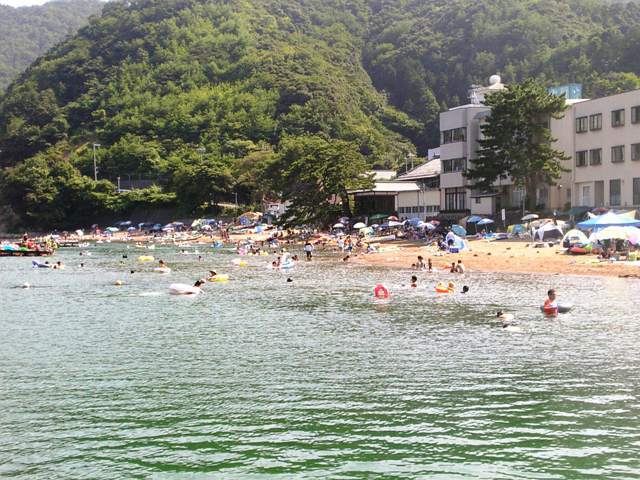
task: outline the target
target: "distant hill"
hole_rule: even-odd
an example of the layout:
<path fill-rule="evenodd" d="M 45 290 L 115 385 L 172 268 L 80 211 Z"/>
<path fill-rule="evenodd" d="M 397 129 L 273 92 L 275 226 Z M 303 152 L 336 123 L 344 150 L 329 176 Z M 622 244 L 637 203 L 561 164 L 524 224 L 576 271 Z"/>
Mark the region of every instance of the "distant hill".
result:
<path fill-rule="evenodd" d="M 104 3 L 97 0 L 56 0 L 40 6 L 14 8 L 0 4 L 0 91 L 4 90 L 11 81 L 15 78 L 37 58 L 67 36 L 73 34 L 82 26 L 87 23 L 88 17 L 99 13 Z"/>

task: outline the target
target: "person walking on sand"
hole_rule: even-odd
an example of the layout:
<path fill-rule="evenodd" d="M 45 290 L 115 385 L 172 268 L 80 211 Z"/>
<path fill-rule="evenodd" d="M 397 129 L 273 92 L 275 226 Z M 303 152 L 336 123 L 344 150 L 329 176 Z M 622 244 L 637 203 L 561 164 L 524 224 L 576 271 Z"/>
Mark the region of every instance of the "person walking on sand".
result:
<path fill-rule="evenodd" d="M 427 264 L 428 272 L 430 272 L 431 274 L 433 266 L 432 265 L 432 261 L 430 257 L 428 260 L 428 266 Z"/>
<path fill-rule="evenodd" d="M 424 260 L 422 256 L 418 256 L 417 259 L 416 268 L 419 270 L 424 270 L 426 267 Z"/>
<path fill-rule="evenodd" d="M 462 262 L 459 258 L 456 268 L 457 273 L 461 273 L 461 274 L 465 273 L 465 269 L 466 270 Z"/>
<path fill-rule="evenodd" d="M 306 255 L 306 259 L 307 261 L 311 261 L 312 259 L 312 254 L 314 250 L 314 248 L 312 244 L 307 240 L 304 246 L 304 250 Z"/>

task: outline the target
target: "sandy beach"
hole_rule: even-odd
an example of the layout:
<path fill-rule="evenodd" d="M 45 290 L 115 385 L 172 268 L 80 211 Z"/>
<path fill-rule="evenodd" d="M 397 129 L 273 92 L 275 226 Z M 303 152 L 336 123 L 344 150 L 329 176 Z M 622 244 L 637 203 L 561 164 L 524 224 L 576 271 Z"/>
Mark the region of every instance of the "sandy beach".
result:
<path fill-rule="evenodd" d="M 640 275 L 640 262 L 600 262 L 595 255 L 574 256 L 564 254 L 559 246 L 544 248 L 530 248 L 527 241 L 509 241 L 489 242 L 482 240 L 469 241 L 470 249 L 457 254 L 440 253 L 435 247 L 426 247 L 419 242 L 398 241 L 381 243 L 382 250 L 380 253 L 356 255 L 352 262 L 368 265 L 407 269 L 415 262 L 418 255 L 422 255 L 426 261 L 431 257 L 434 268 L 440 270 L 449 267 L 453 261 L 461 259 L 469 272 L 496 272 L 586 275 L 619 276 Z"/>

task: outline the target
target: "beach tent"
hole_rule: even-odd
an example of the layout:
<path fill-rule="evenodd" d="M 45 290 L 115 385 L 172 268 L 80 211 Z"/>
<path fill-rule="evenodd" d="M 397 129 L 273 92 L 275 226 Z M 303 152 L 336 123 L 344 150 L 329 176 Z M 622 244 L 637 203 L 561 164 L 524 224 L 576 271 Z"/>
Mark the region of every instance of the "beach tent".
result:
<path fill-rule="evenodd" d="M 592 230 L 597 231 L 612 226 L 640 226 L 640 221 L 628 217 L 616 215 L 615 213 L 609 212 L 599 216 L 595 217 L 577 224 L 577 227 L 583 230 Z"/>
<path fill-rule="evenodd" d="M 467 244 L 460 236 L 456 235 L 453 230 L 448 232 L 445 238 L 445 242 L 448 246 L 452 242 L 449 248 L 453 248 L 459 251 L 467 248 Z M 463 228 L 459 226 L 459 224 L 458 227 Z"/>
<path fill-rule="evenodd" d="M 585 234 L 581 231 L 576 229 L 572 229 L 567 232 L 562 239 L 562 243 L 567 249 L 570 245 L 577 244 L 588 244 L 589 240 Z"/>
<path fill-rule="evenodd" d="M 534 237 L 542 241 L 546 241 L 551 240 L 558 239 L 563 237 L 563 232 L 561 228 L 557 225 L 551 222 L 550 222 L 543 225 L 536 230 Z"/>
<path fill-rule="evenodd" d="M 521 224 L 515 224 L 513 225 L 509 225 L 507 229 L 508 234 L 509 233 L 516 234 L 521 234 L 526 232 L 526 228 Z"/>

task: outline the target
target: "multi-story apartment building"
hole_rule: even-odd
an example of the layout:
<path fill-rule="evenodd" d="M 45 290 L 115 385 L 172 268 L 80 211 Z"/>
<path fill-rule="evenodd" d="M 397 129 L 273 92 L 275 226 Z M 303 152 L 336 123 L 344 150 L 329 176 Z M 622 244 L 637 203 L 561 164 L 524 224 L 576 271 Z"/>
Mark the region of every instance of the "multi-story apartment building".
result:
<path fill-rule="evenodd" d="M 484 96 L 490 93 L 504 88 L 499 76 L 495 75 L 491 77 L 489 87 L 472 87 L 470 94 L 471 103 L 461 106 L 452 108 L 440 114 L 440 130 L 441 134 L 440 153 L 442 168 L 440 179 L 441 211 L 454 216 L 460 216 L 468 212 L 480 214 L 492 214 L 495 207 L 495 196 L 471 191 L 469 181 L 465 178 L 464 173 L 473 159 L 477 158 L 478 140 L 481 134 L 480 126 L 484 118 L 490 114 L 490 107 L 483 105 Z"/>
<path fill-rule="evenodd" d="M 556 141 L 554 146 L 571 158 L 563 164 L 566 170 L 555 185 L 539 185 L 535 191 L 536 205 L 542 210 L 566 210 L 572 206 L 625 208 L 640 205 L 640 90 L 592 100 L 580 99 L 567 100 L 567 110 L 562 118 L 549 120 L 551 132 Z M 440 114 L 442 172 L 440 177 L 441 191 L 441 211 L 458 217 L 465 214 L 492 215 L 504 207 L 521 207 L 523 193 L 513 186 L 509 179 L 496 181 L 493 192 L 476 192 L 463 174 L 477 156 L 482 123 L 491 113 L 490 108 L 482 104 L 485 94 L 504 88 L 499 76 L 492 76 L 489 87 L 476 87 L 471 90 L 471 103 L 451 109 Z"/>
<path fill-rule="evenodd" d="M 640 89 L 629 92 L 576 103 L 572 109 L 574 126 L 572 130 L 574 141 L 573 149 L 567 152 L 573 157 L 572 176 L 573 189 L 572 204 L 579 206 L 623 208 L 640 206 Z"/>

